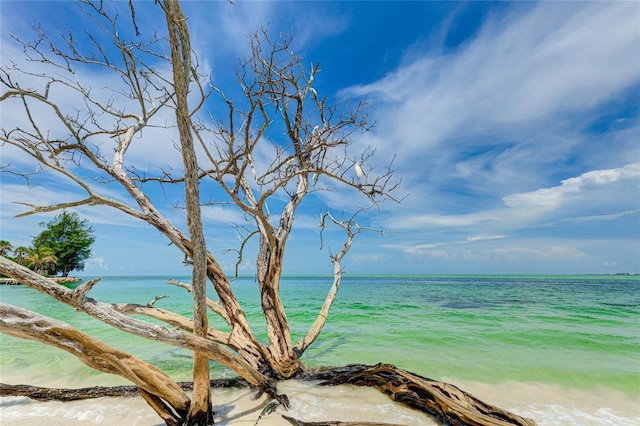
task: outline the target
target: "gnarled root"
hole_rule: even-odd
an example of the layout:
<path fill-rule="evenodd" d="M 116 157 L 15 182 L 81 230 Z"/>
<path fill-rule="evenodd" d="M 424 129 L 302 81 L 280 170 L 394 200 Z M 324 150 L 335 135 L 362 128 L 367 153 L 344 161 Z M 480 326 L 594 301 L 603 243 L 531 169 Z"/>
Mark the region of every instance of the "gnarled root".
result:
<path fill-rule="evenodd" d="M 427 413 L 445 424 L 455 426 L 505 426 L 509 425 L 530 426 L 536 425 L 535 421 L 521 417 L 515 414 L 483 402 L 453 385 L 432 380 L 406 371 L 391 365 L 383 363 L 371 366 L 357 364 L 331 369 L 320 369 L 303 373 L 306 379 L 325 380 L 320 384 L 326 386 L 344 384 L 373 387 L 388 395 L 391 399 Z"/>

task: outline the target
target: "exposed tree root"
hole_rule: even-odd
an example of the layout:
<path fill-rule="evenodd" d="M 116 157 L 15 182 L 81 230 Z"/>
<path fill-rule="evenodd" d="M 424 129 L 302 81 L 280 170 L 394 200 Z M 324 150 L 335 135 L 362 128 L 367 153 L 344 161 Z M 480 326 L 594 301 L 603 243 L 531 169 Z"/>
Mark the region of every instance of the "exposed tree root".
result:
<path fill-rule="evenodd" d="M 454 426 L 505 426 L 509 425 L 528 426 L 536 426 L 535 422 L 484 402 L 453 385 L 429 379 L 406 371 L 389 364 L 379 364 L 372 366 L 355 364 L 342 367 L 325 367 L 306 370 L 295 378 L 303 380 L 321 381 L 320 386 L 331 386 L 345 384 L 360 386 L 373 387 L 388 395 L 391 399 L 431 415 L 442 424 Z M 51 400 L 68 401 L 109 396 L 137 396 L 137 386 L 97 387 L 78 389 L 55 389 L 21 385 L 0 384 L 0 396 L 24 396 L 41 401 Z M 340 421 L 306 422 L 282 415 L 282 417 L 295 426 L 392 426 L 395 425 L 370 422 L 344 422 Z M 233 379 L 211 380 L 211 388 L 230 387 L 244 387 L 249 385 L 244 379 Z M 185 390 L 190 390 L 193 385 L 189 382 L 180 382 L 180 387 Z"/>
<path fill-rule="evenodd" d="M 436 381 L 411 373 L 391 365 L 382 363 L 374 366 L 356 364 L 343 367 L 313 370 L 305 373 L 305 378 L 309 379 L 324 380 L 320 385 L 327 386 L 331 385 L 348 384 L 373 387 L 388 395 L 391 399 L 432 415 L 438 420 L 447 425 L 456 426 L 478 425 L 487 426 L 503 426 L 510 425 L 531 426 L 536 425 L 535 421 L 521 417 L 515 414 L 486 403 L 450 384 Z"/>

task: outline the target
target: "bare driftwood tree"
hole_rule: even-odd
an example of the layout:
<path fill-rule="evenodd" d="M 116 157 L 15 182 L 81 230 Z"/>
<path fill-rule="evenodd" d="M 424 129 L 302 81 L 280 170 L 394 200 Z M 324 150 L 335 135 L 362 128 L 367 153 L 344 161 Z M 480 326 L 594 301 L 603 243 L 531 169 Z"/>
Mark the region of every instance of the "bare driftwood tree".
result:
<path fill-rule="evenodd" d="M 199 186 L 199 171 L 191 128 L 192 126 L 188 102 L 189 88 L 192 76 L 191 49 L 186 19 L 182 13 L 179 2 L 166 0 L 164 4 L 168 29 L 172 64 L 176 119 L 180 137 L 180 144 L 184 166 L 185 191 L 187 223 L 193 249 L 191 255 L 192 260 L 193 332 L 195 336 L 207 338 L 208 323 L 206 299 L 207 267 L 207 253 L 201 217 Z M 199 351 L 193 351 L 193 376 L 194 382 L 193 395 L 188 415 L 188 423 L 205 425 L 214 423 L 210 400 L 210 391 L 209 360 L 206 354 Z"/>
<path fill-rule="evenodd" d="M 362 209 L 340 216 L 322 212 L 320 227 L 334 226 L 344 231 L 344 244 L 331 254 L 334 274 L 333 284 L 310 329 L 300 340 L 294 343 L 279 287 L 286 245 L 293 228 L 295 214 L 307 195 L 339 185 L 369 199 L 372 205 L 393 197 L 398 185 L 389 166 L 378 171 L 371 166 L 371 149 L 354 150 L 351 135 L 369 128 L 362 102 L 335 105 L 312 87 L 320 66 L 306 67 L 292 51 L 290 38 L 271 39 L 267 30 L 252 35 L 249 55 L 237 66 L 238 96 L 211 85 L 199 72 L 197 57 L 190 47 L 188 23 L 177 0 L 157 2 L 167 24 L 166 38 L 155 34 L 148 40 L 141 40 L 133 3 L 129 2 L 131 20 L 121 20 L 112 5 L 84 0 L 80 4 L 96 30 L 82 38 L 69 32 L 56 41 L 41 30 L 33 43 L 16 39 L 24 49 L 28 66 L 12 63 L 3 65 L 0 76 L 3 90 L 0 101 L 22 111 L 24 120 L 17 123 L 2 123 L 1 143 L 34 158 L 42 167 L 63 177 L 86 196 L 50 205 L 28 205 L 24 215 L 92 205 L 108 206 L 155 227 L 181 252 L 192 266 L 192 283 L 170 282 L 193 293 L 193 319 L 155 307 L 155 300 L 147 305 L 102 303 L 86 296 L 98 280 L 88 281 L 73 291 L 1 257 L 0 272 L 125 332 L 193 351 L 193 395 L 189 398 L 179 386 L 153 365 L 104 345 L 73 327 L 11 305 L 1 304 L 0 331 L 18 337 L 37 340 L 71 352 L 90 367 L 121 375 L 134 383 L 150 406 L 170 425 L 205 425 L 213 423 L 209 386 L 209 359 L 231 368 L 251 386 L 269 394 L 286 408 L 289 400 L 276 392 L 277 381 L 309 373 L 300 359 L 321 332 L 341 284 L 342 262 L 357 235 L 365 230 L 355 219 Z M 216 257 L 207 247 L 222 249 L 215 240 L 205 241 L 200 211 L 203 199 L 239 209 L 248 221 L 237 225 L 241 235 L 237 264 L 243 260 L 248 246 L 256 243 L 256 275 L 268 336 L 267 344 L 258 340 Z M 183 171 L 166 169 L 156 174 L 128 161 L 132 146 L 143 142 L 143 129 L 166 129 L 167 138 L 179 137 L 178 150 L 183 160 Z M 147 185 L 177 186 L 184 192 L 187 233 L 171 222 L 143 189 Z M 481 405 L 441 404 L 444 414 L 451 410 L 457 418 L 497 418 L 492 414 L 475 413 Z M 89 71 L 116 77 L 121 85 L 107 89 L 91 87 L 83 81 Z M 496 409 L 503 424 L 527 424 L 517 416 Z M 207 309 L 225 321 L 226 329 L 213 328 L 208 324 Z M 128 197 L 127 201 L 105 195 L 116 184 Z M 431 387 L 417 399 L 450 392 L 444 388 Z M 209 300 L 206 295 L 207 280 L 213 286 L 219 301 Z M 82 104 L 66 108 L 63 97 L 81 98 Z M 1 170 L 31 178 L 26 172 L 3 164 Z M 165 326 L 132 318 L 133 313 L 162 321 Z M 210 112 L 211 105 L 225 108 L 221 118 Z M 215 193 L 200 194 L 201 188 L 216 187 Z M 423 378 L 411 376 L 417 386 Z"/>

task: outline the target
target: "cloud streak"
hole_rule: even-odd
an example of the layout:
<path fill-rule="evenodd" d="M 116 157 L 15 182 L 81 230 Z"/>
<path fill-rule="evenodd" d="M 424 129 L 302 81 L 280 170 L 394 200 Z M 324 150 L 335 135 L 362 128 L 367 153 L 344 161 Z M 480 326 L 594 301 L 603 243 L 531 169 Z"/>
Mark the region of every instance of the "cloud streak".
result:
<path fill-rule="evenodd" d="M 480 210 L 466 214 L 398 214 L 390 215 L 386 226 L 392 229 L 435 228 L 451 228 L 470 232 L 486 230 L 497 233 L 491 235 L 480 233 L 476 236 L 470 237 L 466 241 L 475 241 L 500 237 L 505 233 L 528 228 L 546 222 L 565 220 L 606 220 L 605 212 L 611 210 L 611 205 L 618 203 L 618 209 L 632 209 L 638 200 L 638 187 L 640 183 L 640 163 L 634 163 L 615 169 L 597 170 L 586 172 L 578 176 L 563 180 L 560 185 L 547 188 L 541 188 L 528 192 L 511 194 L 503 198 L 503 206 L 486 210 Z"/>
<path fill-rule="evenodd" d="M 514 194 L 504 197 L 504 202 L 507 207 L 544 207 L 553 208 L 570 199 L 591 188 L 613 184 L 619 181 L 625 181 L 630 180 L 636 184 L 640 176 L 640 162 L 638 163 L 630 164 L 618 169 L 599 170 L 589 171 L 577 177 L 570 178 L 562 181 L 561 185 L 549 188 L 542 188 L 531 192 Z"/>
<path fill-rule="evenodd" d="M 373 113 L 379 124 L 367 142 L 375 145 L 384 157 L 398 152 L 397 164 L 406 185 L 417 195 L 418 184 L 430 192 L 443 186 L 481 192 L 488 186 L 496 188 L 490 193 L 498 199 L 510 192 L 523 192 L 532 186 L 545 184 L 556 178 L 553 174 L 588 141 L 585 124 L 597 117 L 601 106 L 638 83 L 640 72 L 637 59 L 640 40 L 637 24 L 637 7 L 629 2 L 579 4 L 541 3 L 529 8 L 515 7 L 508 12 L 488 19 L 475 38 L 452 52 L 426 51 L 379 81 L 349 88 L 343 94 L 373 98 L 375 105 Z M 426 198 L 418 196 L 422 205 Z M 496 190 L 504 191 L 499 198 Z"/>

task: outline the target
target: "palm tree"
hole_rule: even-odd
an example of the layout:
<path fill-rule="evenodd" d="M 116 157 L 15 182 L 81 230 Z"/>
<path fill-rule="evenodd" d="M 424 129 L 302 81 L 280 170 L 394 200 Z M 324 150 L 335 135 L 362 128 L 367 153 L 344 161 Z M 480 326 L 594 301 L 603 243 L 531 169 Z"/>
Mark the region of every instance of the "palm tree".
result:
<path fill-rule="evenodd" d="M 36 249 L 30 249 L 28 256 L 26 260 L 28 265 L 30 269 L 34 270 L 37 274 L 45 275 L 51 268 L 55 266 L 57 259 L 49 247 L 41 247 Z"/>
<path fill-rule="evenodd" d="M 4 240 L 0 240 L 0 256 L 6 256 L 13 248 L 12 244 L 8 241 Z"/>
<path fill-rule="evenodd" d="M 29 254 L 31 249 L 27 247 L 23 246 L 19 246 L 14 249 L 13 250 L 14 257 L 16 262 L 22 265 L 26 265 L 28 262 Z"/>

